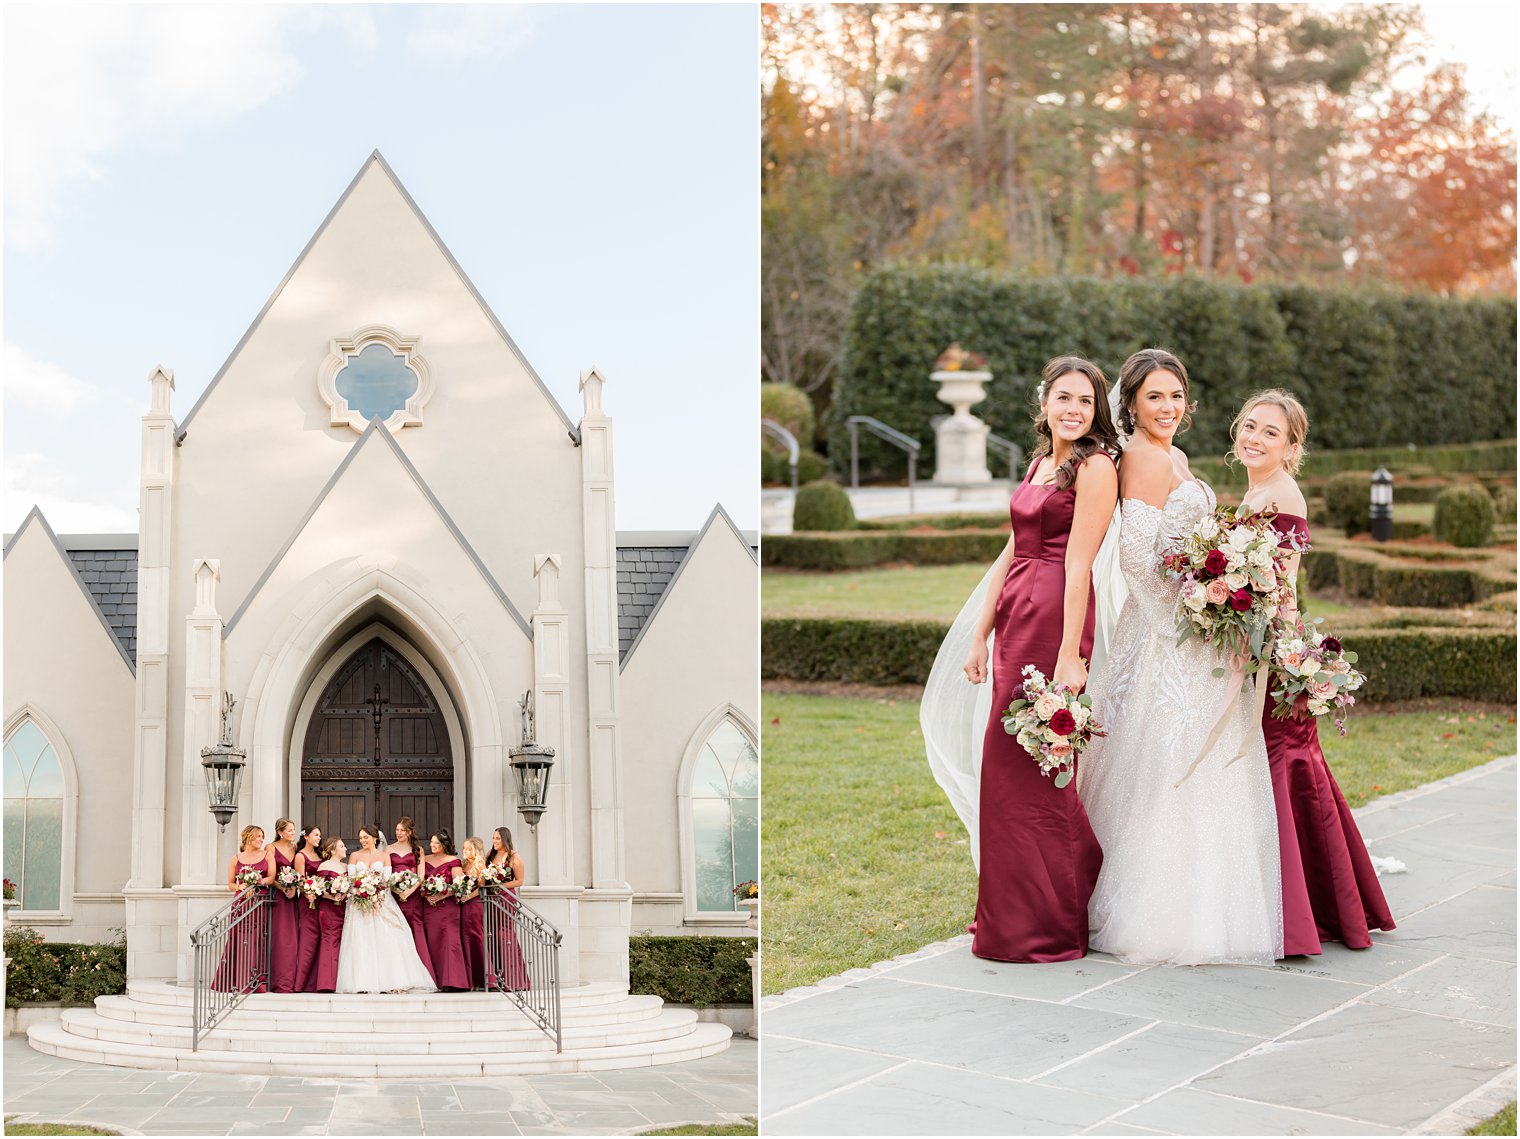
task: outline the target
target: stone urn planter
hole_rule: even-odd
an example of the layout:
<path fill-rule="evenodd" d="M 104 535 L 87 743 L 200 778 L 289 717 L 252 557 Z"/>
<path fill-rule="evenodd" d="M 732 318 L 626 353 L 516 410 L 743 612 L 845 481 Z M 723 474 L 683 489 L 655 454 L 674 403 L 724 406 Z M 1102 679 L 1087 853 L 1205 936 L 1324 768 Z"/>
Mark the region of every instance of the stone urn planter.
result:
<path fill-rule="evenodd" d="M 985 384 L 993 378 L 990 371 L 937 370 L 929 376 L 938 387 L 937 398 L 951 406 L 953 414 L 940 421 L 936 428 L 936 468 L 933 480 L 937 485 L 971 486 L 989 483 L 993 480 L 986 461 L 987 439 L 991 428 L 970 413 L 970 408 L 986 398 Z"/>

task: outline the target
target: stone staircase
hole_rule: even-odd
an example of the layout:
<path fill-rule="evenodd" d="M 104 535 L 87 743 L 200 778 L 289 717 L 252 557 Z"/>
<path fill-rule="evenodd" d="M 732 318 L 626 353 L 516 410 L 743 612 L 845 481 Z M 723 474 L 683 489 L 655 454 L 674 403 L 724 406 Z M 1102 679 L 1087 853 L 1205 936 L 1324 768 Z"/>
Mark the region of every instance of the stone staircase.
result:
<path fill-rule="evenodd" d="M 28 1044 L 42 1053 L 82 1062 L 149 1069 L 315 1077 L 466 1077 L 602 1071 L 694 1060 L 726 1050 L 732 1032 L 724 1024 L 699 1022 L 692 1009 L 666 1008 L 657 996 L 630 995 L 625 987 L 611 982 L 586 983 L 561 990 L 562 1051 L 503 995 L 486 993 L 394 994 L 253 994 L 202 1038 L 198 1051 L 192 1051 L 192 988 L 165 981 L 130 981 L 126 995 L 98 997 L 93 1008 L 64 1009 L 61 1021 L 34 1024 L 28 1031 Z"/>

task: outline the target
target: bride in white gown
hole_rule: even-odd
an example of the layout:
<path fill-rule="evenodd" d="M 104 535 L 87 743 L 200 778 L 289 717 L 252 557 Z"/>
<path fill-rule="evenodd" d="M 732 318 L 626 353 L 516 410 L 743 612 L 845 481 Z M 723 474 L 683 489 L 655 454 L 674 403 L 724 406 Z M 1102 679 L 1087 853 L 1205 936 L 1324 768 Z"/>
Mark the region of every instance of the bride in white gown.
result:
<path fill-rule="evenodd" d="M 362 907 L 350 896 L 344 917 L 335 990 L 340 993 L 436 992 L 436 986 L 417 953 L 411 930 L 392 893 L 388 890 L 369 908 Z M 378 830 L 362 824 L 359 829 L 361 849 L 350 857 L 348 869 L 351 876 L 358 876 L 374 865 L 390 875 L 390 859 L 388 854 L 377 849 Z"/>
<path fill-rule="evenodd" d="M 1219 652 L 1196 637 L 1177 645 L 1176 592 L 1156 571 L 1162 538 L 1183 533 L 1216 506 L 1212 490 L 1191 476 L 1185 456 L 1172 446 L 1172 437 L 1186 424 L 1188 383 L 1183 364 L 1168 352 L 1148 348 L 1125 361 L 1118 387 L 1120 430 L 1133 434 L 1120 465 L 1119 561 L 1128 594 L 1102 664 L 1096 664 L 1088 691 L 1106 734 L 1081 758 L 1076 785 L 1104 853 L 1102 870 L 1089 905 L 1090 947 L 1131 963 L 1195 964 L 1210 963 L 1272 964 L 1282 951 L 1281 883 L 1274 798 L 1263 736 L 1247 689 L 1229 701 L 1226 728 L 1192 775 L 1183 779 L 1226 704 L 1231 678 L 1212 674 L 1224 662 Z"/>

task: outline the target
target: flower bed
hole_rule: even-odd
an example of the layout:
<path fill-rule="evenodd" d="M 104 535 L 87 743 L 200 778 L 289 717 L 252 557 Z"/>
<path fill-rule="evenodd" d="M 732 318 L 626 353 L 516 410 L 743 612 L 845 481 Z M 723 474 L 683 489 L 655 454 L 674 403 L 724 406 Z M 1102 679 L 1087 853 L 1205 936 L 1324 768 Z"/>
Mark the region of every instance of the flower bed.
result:
<path fill-rule="evenodd" d="M 90 1005 L 97 996 L 123 994 L 126 990 L 126 948 L 124 939 L 108 944 L 89 944 L 48 942 L 35 930 L 23 925 L 6 929 L 4 937 L 4 954 L 10 960 L 6 972 L 5 1004 L 8 1009 L 41 1002 L 60 1002 L 66 1005 Z"/>
<path fill-rule="evenodd" d="M 689 1004 L 699 1008 L 720 1004 L 751 1002 L 751 971 L 746 959 L 757 953 L 757 939 L 753 937 L 669 936 L 631 936 L 629 945 L 630 989 L 631 993 L 658 995 L 667 1002 Z"/>

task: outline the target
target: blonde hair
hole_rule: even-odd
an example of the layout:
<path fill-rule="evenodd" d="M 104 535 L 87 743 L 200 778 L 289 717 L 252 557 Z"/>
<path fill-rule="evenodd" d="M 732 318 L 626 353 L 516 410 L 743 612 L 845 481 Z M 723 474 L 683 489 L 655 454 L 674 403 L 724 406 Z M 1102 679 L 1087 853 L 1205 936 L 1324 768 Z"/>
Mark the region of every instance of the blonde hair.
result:
<path fill-rule="evenodd" d="M 473 858 L 476 863 L 483 863 L 485 859 L 485 847 L 482 838 L 472 836 L 465 839 L 462 845 L 462 851 L 467 859 Z M 475 853 L 471 856 L 470 852 L 473 847 Z"/>
<path fill-rule="evenodd" d="M 1284 467 L 1289 474 L 1295 476 L 1299 473 L 1307 451 L 1306 440 L 1309 429 L 1308 416 L 1301 402 L 1290 391 L 1273 387 L 1254 394 L 1247 399 L 1230 426 L 1231 447 L 1226 457 L 1232 462 L 1239 461 L 1235 451 L 1235 443 L 1245 420 L 1254 409 L 1264 404 L 1276 407 L 1282 411 L 1287 427 L 1289 455 L 1284 461 Z M 1296 446 L 1297 454 L 1291 453 Z"/>
<path fill-rule="evenodd" d="M 281 818 L 276 821 L 274 828 L 274 832 L 278 841 L 281 831 L 286 827 L 295 825 L 294 819 Z"/>
<path fill-rule="evenodd" d="M 264 834 L 263 829 L 255 824 L 250 824 L 242 829 L 240 836 L 239 852 L 246 850 L 248 845 L 249 840 L 253 833 Z"/>

